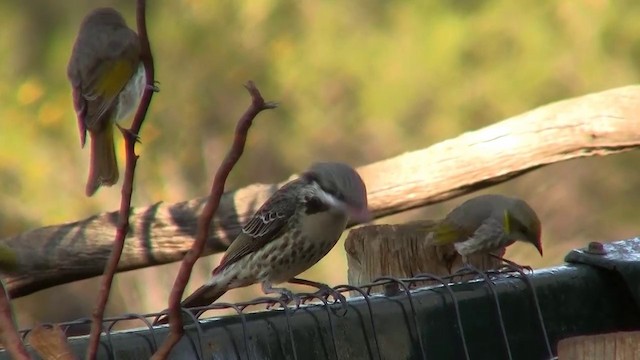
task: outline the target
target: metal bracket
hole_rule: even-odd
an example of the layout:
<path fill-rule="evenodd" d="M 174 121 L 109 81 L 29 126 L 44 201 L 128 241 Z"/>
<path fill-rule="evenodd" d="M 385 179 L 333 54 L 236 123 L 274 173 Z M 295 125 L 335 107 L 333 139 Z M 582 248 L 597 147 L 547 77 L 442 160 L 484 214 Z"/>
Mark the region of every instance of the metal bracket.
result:
<path fill-rule="evenodd" d="M 640 308 L 640 238 L 632 239 L 603 244 L 599 242 L 591 242 L 586 248 L 573 250 L 565 256 L 565 261 L 569 263 L 584 264 L 608 270 L 613 271 L 619 274 L 626 284 L 636 303 Z"/>

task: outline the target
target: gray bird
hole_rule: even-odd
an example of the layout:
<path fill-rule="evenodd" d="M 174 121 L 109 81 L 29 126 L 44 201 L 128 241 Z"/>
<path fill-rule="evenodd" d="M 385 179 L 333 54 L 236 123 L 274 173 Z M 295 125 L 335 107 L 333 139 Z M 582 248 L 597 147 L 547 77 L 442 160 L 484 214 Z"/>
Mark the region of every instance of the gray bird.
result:
<path fill-rule="evenodd" d="M 307 270 L 325 256 L 334 246 L 345 229 L 349 218 L 356 222 L 366 222 L 370 217 L 367 205 L 366 187 L 358 173 L 350 166 L 340 163 L 327 162 L 314 164 L 298 178 L 286 184 L 271 196 L 244 226 L 241 233 L 230 245 L 218 266 L 213 271 L 210 279 L 181 303 L 182 307 L 189 308 L 209 305 L 231 289 L 248 286 L 260 282 L 265 293 L 278 293 L 291 300 L 292 294 L 286 289 L 273 287 L 274 284 L 289 282 L 309 285 L 314 282 L 294 278 L 299 274 Z M 157 323 L 165 322 L 160 319 Z"/>

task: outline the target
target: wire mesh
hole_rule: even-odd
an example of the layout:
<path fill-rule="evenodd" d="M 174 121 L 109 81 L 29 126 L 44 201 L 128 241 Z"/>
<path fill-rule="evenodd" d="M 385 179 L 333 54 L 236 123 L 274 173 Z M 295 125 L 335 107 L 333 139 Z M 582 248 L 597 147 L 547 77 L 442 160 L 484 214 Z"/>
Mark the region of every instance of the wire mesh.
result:
<path fill-rule="evenodd" d="M 540 345 L 545 347 L 549 359 L 554 357 L 535 289 L 527 274 L 519 269 L 509 267 L 500 271 L 488 273 L 470 267 L 449 276 L 441 277 L 431 274 L 420 274 L 410 278 L 382 277 L 369 284 L 359 286 L 341 285 L 331 288 L 336 292 L 343 294 L 352 293 L 346 308 L 329 293 L 299 293 L 295 295 L 303 300 L 301 307 L 291 306 L 281 298 L 263 297 L 240 303 L 215 303 L 208 306 L 184 310 L 185 332 L 180 353 L 189 354 L 179 358 L 209 359 L 213 358 L 260 359 L 282 353 L 286 359 L 296 359 L 308 358 L 309 352 L 317 347 L 322 355 L 314 358 L 338 359 L 349 358 L 386 359 L 395 350 L 390 350 L 389 341 L 396 334 L 406 334 L 413 346 L 409 357 L 413 359 L 437 358 L 428 355 L 430 347 L 442 346 L 428 337 L 434 330 L 429 328 L 429 320 L 420 315 L 421 309 L 428 305 L 424 297 L 416 298 L 417 294 L 427 291 L 436 292 L 444 302 L 442 313 L 455 331 L 450 344 L 457 344 L 456 358 L 470 359 L 469 340 L 464 324 L 473 321 L 466 318 L 460 304 L 464 302 L 464 284 L 472 283 L 486 289 L 495 306 L 494 320 L 499 324 L 502 348 L 505 358 L 513 359 L 511 346 L 502 311 L 498 291 L 490 274 L 520 279 L 525 284 L 529 300 L 537 317 L 540 336 Z M 137 341 L 137 347 L 143 346 L 148 354 L 152 354 L 167 334 L 167 326 L 152 327 L 153 320 L 167 313 L 163 312 L 147 314 L 128 314 L 104 319 L 103 346 L 107 358 L 118 358 L 124 350 L 118 348 L 117 336 L 130 336 L 134 333 L 145 341 Z M 396 328 L 392 330 L 380 321 L 381 312 L 405 312 L 404 330 Z M 228 337 L 233 344 L 222 349 L 215 345 L 223 339 L 217 338 L 213 342 L 210 332 L 215 328 L 224 328 Z M 133 319 L 145 325 L 137 330 L 113 330 L 117 323 Z M 305 318 L 304 312 L 312 315 L 314 331 L 294 331 L 298 322 L 312 322 Z M 278 349 L 262 346 L 258 340 L 263 336 L 277 336 Z M 84 318 L 59 324 L 67 332 L 75 326 L 90 324 L 90 319 Z M 268 314 L 271 329 L 266 330 L 253 325 L 257 318 L 264 319 Z M 392 300 L 399 308 L 376 306 L 382 299 Z M 364 345 L 354 350 L 350 338 L 362 339 Z M 216 311 L 234 310 L 235 315 L 215 316 Z M 82 346 L 82 337 L 70 337 L 71 342 Z M 308 347 L 309 337 L 317 343 L 323 343 L 312 348 Z M 360 356 L 350 357 L 343 354 L 360 350 Z M 24 329 L 22 333 L 24 340 L 31 329 Z M 271 310 L 252 311 L 248 310 L 264 307 Z M 461 276 L 474 278 L 456 281 Z M 355 317 L 359 328 L 353 327 Z M 373 289 L 384 289 L 382 294 Z"/>

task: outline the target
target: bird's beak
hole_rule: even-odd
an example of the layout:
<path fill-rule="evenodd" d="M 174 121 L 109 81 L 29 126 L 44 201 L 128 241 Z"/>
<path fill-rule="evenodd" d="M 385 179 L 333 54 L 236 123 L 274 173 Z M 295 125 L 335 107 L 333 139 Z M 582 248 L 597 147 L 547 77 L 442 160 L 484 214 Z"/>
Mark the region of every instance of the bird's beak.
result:
<path fill-rule="evenodd" d="M 542 244 L 540 240 L 538 240 L 535 244 L 535 246 L 542 258 L 543 254 L 543 251 Z"/>
<path fill-rule="evenodd" d="M 351 220 L 357 223 L 365 223 L 371 221 L 373 217 L 372 216 L 367 207 L 359 208 L 348 206 L 347 207 L 347 212 Z"/>

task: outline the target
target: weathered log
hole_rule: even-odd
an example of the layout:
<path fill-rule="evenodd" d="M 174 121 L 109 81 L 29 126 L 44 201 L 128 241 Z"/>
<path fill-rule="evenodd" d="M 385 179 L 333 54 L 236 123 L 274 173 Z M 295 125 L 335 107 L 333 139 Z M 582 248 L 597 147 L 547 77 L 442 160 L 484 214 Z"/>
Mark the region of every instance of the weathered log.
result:
<path fill-rule="evenodd" d="M 368 188 L 369 204 L 375 218 L 442 201 L 505 181 L 545 165 L 575 158 L 619 153 L 640 147 L 640 86 L 628 86 L 554 103 L 498 123 L 431 146 L 358 168 Z M 15 297 L 56 285 L 99 275 L 103 270 L 115 232 L 116 213 L 103 213 L 77 222 L 35 229 L 0 241 L 18 253 L 21 267 L 17 273 L 2 276 L 11 295 Z M 190 247 L 198 215 L 204 203 L 203 198 L 175 204 L 156 203 L 150 206 L 132 209 L 131 230 L 120 263 L 120 272 L 179 260 Z M 240 226 L 281 184 L 253 185 L 225 194 L 213 224 L 206 255 L 222 251 L 239 232 Z"/>

